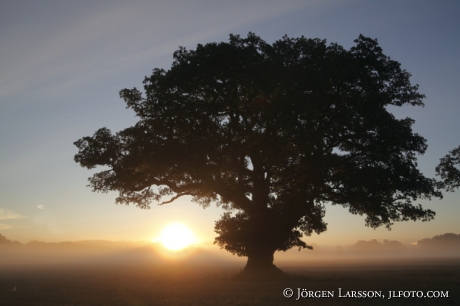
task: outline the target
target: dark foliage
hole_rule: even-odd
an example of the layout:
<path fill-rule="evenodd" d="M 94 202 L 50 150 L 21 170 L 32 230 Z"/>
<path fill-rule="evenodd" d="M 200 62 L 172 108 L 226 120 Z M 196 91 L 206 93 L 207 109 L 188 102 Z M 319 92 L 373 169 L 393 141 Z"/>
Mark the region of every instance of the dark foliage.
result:
<path fill-rule="evenodd" d="M 437 175 L 441 176 L 442 181 L 438 182 L 438 187 L 444 188 L 448 191 L 453 191 L 455 189 L 460 187 L 460 145 L 459 147 L 451 151 L 444 157 L 440 160 L 440 164 L 436 167 L 436 171 Z"/>
<path fill-rule="evenodd" d="M 174 53 L 174 61 L 170 70 L 154 69 L 152 75 L 144 79 L 144 93 L 135 88 L 120 90 L 120 96 L 139 118 L 139 122 L 134 126 L 113 134 L 106 128 L 99 129 L 92 137 L 85 137 L 74 143 L 79 149 L 75 162 L 89 169 L 99 166 L 108 166 L 108 170 L 97 173 L 88 180 L 94 192 L 118 191 L 117 203 L 134 204 L 141 208 L 148 208 L 151 201 L 167 197 L 166 203 L 187 195 L 204 207 L 214 203 L 228 210 L 216 224 L 216 244 L 235 254 L 250 257 L 259 250 L 271 253 L 293 247 L 310 248 L 300 238 L 325 231 L 327 225 L 323 220 L 326 204 L 343 205 L 353 214 L 366 215 L 366 225 L 375 228 L 383 225 L 390 228 L 394 221 L 420 220 L 427 221 L 433 219 L 435 213 L 412 203 L 416 200 L 442 196 L 435 188 L 435 181 L 422 175 L 417 168 L 416 155 L 424 153 L 427 147 L 425 139 L 412 131 L 412 118 L 397 119 L 387 110 L 387 106 L 423 106 L 424 95 L 418 93 L 418 86 L 410 83 L 410 74 L 401 68 L 399 63 L 384 55 L 376 40 L 361 35 L 349 51 L 334 43 L 327 45 L 325 40 L 285 37 L 271 45 L 251 33 L 245 39 L 231 34 L 228 43 L 212 43 L 197 46 L 196 50 L 181 48 Z"/>

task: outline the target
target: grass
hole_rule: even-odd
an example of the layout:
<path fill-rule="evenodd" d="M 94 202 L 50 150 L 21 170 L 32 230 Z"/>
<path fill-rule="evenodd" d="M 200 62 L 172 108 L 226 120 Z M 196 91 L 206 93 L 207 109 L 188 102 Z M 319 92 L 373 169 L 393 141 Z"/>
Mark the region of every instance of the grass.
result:
<path fill-rule="evenodd" d="M 181 265 L 177 264 L 163 265 L 153 264 L 131 265 L 95 265 L 91 264 L 70 266 L 50 265 L 24 267 L 0 267 L 0 305 L 177 305 L 297 305 L 301 304 L 322 305 L 460 305 L 460 261 L 439 261 L 397 262 L 359 262 L 351 264 L 340 263 L 316 263 L 309 266 L 279 265 L 283 270 L 294 275 L 291 279 L 263 281 L 250 281 L 238 280 L 234 277 L 242 267 L 228 266 Z M 338 288 L 342 288 L 343 293 L 347 290 L 378 290 L 388 295 L 388 290 L 449 291 L 449 298 L 430 299 L 402 298 L 389 300 L 369 299 L 337 298 Z M 335 298 L 303 299 L 296 301 L 298 288 L 312 290 L 327 290 L 335 292 Z M 294 289 L 294 296 L 290 299 L 284 298 L 282 294 L 283 290 L 288 287 Z"/>

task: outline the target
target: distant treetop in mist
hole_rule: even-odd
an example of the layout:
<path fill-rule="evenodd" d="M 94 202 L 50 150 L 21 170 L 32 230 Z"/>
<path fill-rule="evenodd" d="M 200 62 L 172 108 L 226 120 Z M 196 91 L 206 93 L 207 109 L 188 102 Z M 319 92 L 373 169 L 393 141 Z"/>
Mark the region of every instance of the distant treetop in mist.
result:
<path fill-rule="evenodd" d="M 386 239 L 382 243 L 375 239 L 371 239 L 373 240 L 367 241 L 361 240 L 351 246 L 351 248 L 357 251 L 364 251 L 385 250 L 401 250 L 403 249 L 403 245 L 401 242 L 394 240 L 391 241 Z"/>
<path fill-rule="evenodd" d="M 12 241 L 8 239 L 4 236 L 0 234 L 0 246 L 6 246 L 4 245 L 12 246 L 16 246 L 23 245 L 20 242 L 16 241 Z"/>
<path fill-rule="evenodd" d="M 460 248 L 460 234 L 449 233 L 445 233 L 445 234 L 435 236 L 432 238 L 427 238 L 420 240 L 417 242 L 417 246 L 419 246 L 425 248 Z"/>

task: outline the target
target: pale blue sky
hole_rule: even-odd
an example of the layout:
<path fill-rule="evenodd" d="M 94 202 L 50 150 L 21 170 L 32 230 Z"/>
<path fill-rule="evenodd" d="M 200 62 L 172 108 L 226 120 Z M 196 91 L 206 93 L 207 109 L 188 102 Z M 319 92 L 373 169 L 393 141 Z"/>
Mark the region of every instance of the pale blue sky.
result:
<path fill-rule="evenodd" d="M 73 160 L 76 149 L 72 142 L 104 126 L 116 131 L 132 125 L 135 121 L 132 111 L 126 109 L 118 94 L 120 88 L 142 87 L 142 79 L 157 67 L 168 69 L 171 65 L 173 52 L 181 45 L 193 50 L 198 43 L 227 41 L 230 33 L 244 36 L 251 30 L 271 44 L 284 35 L 326 39 L 349 48 L 360 33 L 379 40 L 385 54 L 398 61 L 412 74 L 412 82 L 420 84 L 420 92 L 426 94 L 425 108 L 406 107 L 393 110 L 398 117 L 409 116 L 416 120 L 414 130 L 427 138 L 429 147 L 425 155 L 419 158 L 419 166 L 427 176 L 432 177 L 439 159 L 460 143 L 460 103 L 458 95 L 460 86 L 460 34 L 460 1 L 306 1 L 276 0 L 236 1 L 10 1 L 0 0 L 0 233 L 11 239 L 27 242 L 31 240 L 57 241 L 90 239 L 141 240 L 155 237 L 163 226 L 172 221 L 181 221 L 188 224 L 203 241 L 210 242 L 214 238 L 213 227 L 221 212 L 218 208 L 203 209 L 187 200 L 159 207 L 154 204 L 149 211 L 114 204 L 115 193 L 95 194 L 85 187 L 91 172 L 79 167 Z M 328 232 L 306 240 L 318 244 L 348 245 L 363 239 L 396 239 L 405 243 L 447 232 L 460 233 L 460 192 L 446 194 L 443 201 L 419 202 L 437 212 L 437 218 L 430 223 L 412 222 L 396 224 L 391 232 L 384 229 L 374 230 L 364 227 L 364 218 L 351 215 L 341 208 L 329 207 L 326 220 L 329 224 Z"/>

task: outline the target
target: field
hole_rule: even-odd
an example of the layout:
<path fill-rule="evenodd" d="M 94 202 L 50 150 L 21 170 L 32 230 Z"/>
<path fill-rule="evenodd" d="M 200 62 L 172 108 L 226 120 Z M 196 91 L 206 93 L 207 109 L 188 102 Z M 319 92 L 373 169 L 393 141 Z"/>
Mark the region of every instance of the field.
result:
<path fill-rule="evenodd" d="M 69 265 L 48 264 L 39 266 L 3 267 L 0 271 L 0 305 L 265 305 L 296 305 L 300 304 L 321 305 L 460 305 L 460 260 L 440 260 L 368 261 L 364 260 L 352 262 L 314 262 L 310 266 L 300 265 L 278 264 L 281 269 L 292 274 L 293 278 L 278 280 L 251 281 L 237 280 L 234 275 L 242 268 L 238 265 L 170 264 L 112 265 L 91 264 Z M 428 298 L 404 297 L 388 299 L 389 291 L 405 291 L 421 291 L 424 295 L 429 291 L 448 291 L 448 298 Z M 339 297 L 339 287 L 343 296 L 352 291 L 381 291 L 385 298 L 363 298 Z M 310 297 L 298 299 L 299 288 L 311 291 L 332 291 L 335 296 L 318 298 Z M 293 296 L 289 299 L 282 296 L 284 288 L 293 288 Z"/>

